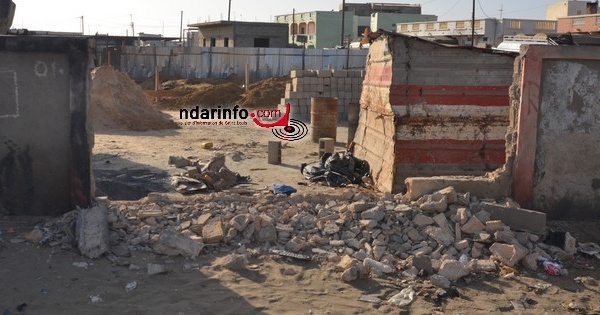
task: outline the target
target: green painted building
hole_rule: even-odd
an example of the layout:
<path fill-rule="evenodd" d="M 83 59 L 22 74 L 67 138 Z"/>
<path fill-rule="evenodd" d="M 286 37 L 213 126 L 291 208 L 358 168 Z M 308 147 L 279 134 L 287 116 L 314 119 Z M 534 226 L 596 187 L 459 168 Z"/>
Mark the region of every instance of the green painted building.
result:
<path fill-rule="evenodd" d="M 342 11 L 313 11 L 299 13 L 275 16 L 275 22 L 288 24 L 289 28 L 289 42 L 291 45 L 304 46 L 303 38 L 306 40 L 306 48 L 332 48 L 341 44 Z M 368 15 L 357 15 L 355 11 L 346 11 L 344 21 L 344 45 L 349 40 L 355 41 L 360 38 L 366 27 L 373 30 L 382 29 L 389 31 L 395 31 L 395 23 L 412 22 L 436 21 L 438 16 L 432 15 L 426 15 L 411 13 L 395 13 L 375 12 Z"/>

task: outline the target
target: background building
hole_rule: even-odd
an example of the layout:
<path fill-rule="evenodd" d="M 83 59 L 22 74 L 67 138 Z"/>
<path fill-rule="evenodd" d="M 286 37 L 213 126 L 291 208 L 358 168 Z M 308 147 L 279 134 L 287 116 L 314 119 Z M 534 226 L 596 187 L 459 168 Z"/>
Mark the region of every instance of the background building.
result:
<path fill-rule="evenodd" d="M 362 3 L 346 3 L 344 13 L 340 4 L 340 11 L 317 11 L 280 15 L 275 17 L 275 22 L 288 24 L 289 30 L 289 42 L 294 45 L 303 45 L 303 39 L 306 39 L 306 48 L 332 48 L 341 44 L 342 32 L 342 16 L 344 16 L 344 36 L 345 41 L 349 39 L 353 40 L 361 36 L 366 28 L 373 30 L 382 29 L 389 31 L 394 31 L 394 24 L 402 22 L 427 21 L 437 21 L 437 15 L 421 15 L 421 5 L 415 4 Z"/>
<path fill-rule="evenodd" d="M 547 6 L 546 20 L 557 20 L 563 17 L 580 15 L 593 14 L 597 14 L 598 3 L 597 1 L 593 2 L 568 0 L 563 0 Z"/>
<path fill-rule="evenodd" d="M 271 47 L 282 48 L 288 46 L 288 26 L 278 23 L 255 22 L 233 21 L 218 21 L 212 22 L 193 24 L 188 25 L 189 28 L 197 29 L 197 35 L 192 38 L 197 38 L 198 46 L 203 47 Z"/>
<path fill-rule="evenodd" d="M 441 42 L 447 42 L 465 46 L 471 45 L 471 37 L 472 29 L 475 29 L 475 36 L 474 45 L 480 47 L 494 47 L 503 41 L 503 35 L 515 35 L 519 34 L 530 35 L 541 33 L 554 36 L 557 32 L 557 21 L 541 20 L 507 19 L 501 19 L 489 18 L 487 19 L 478 19 L 473 22 L 469 20 L 426 22 L 402 23 L 396 24 L 396 32 L 404 34 Z"/>

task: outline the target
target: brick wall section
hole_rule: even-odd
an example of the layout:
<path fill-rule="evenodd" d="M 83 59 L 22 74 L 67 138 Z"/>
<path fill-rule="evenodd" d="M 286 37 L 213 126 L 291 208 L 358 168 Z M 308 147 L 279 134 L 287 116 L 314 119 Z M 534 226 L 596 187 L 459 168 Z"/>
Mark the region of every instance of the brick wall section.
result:
<path fill-rule="evenodd" d="M 325 97 L 338 98 L 338 121 L 347 121 L 348 115 L 348 107 L 350 103 L 358 102 L 361 94 L 363 71 L 355 70 L 292 70 L 290 75 L 292 79 L 292 83 L 286 86 L 285 98 L 281 98 L 281 106 L 290 103 L 291 107 L 291 117 L 306 122 L 310 122 L 311 102 L 311 97 Z"/>
<path fill-rule="evenodd" d="M 571 17 L 559 18 L 557 24 L 557 31 L 559 34 L 568 32 L 575 33 L 584 33 L 591 32 L 595 33 L 600 31 L 600 13 L 595 15 L 575 16 Z M 575 20 L 579 21 L 583 21 L 583 23 L 578 25 L 574 25 Z"/>

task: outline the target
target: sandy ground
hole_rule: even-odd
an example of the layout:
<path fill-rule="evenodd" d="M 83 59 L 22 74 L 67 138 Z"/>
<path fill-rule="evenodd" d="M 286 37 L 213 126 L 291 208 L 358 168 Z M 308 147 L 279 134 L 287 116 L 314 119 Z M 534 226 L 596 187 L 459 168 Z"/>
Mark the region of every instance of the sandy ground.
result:
<path fill-rule="evenodd" d="M 88 259 L 69 249 L 40 247 L 27 243 L 12 244 L 10 238 L 30 230 L 41 218 L 10 217 L 0 219 L 1 242 L 0 247 L 0 311 L 4 314 L 389 314 L 498 314 L 506 312 L 533 314 L 600 313 L 600 286 L 577 283 L 573 279 L 584 274 L 600 280 L 599 259 L 580 259 L 569 264 L 569 276 L 549 277 L 539 273 L 520 272 L 515 278 L 503 278 L 496 274 L 472 276 L 458 282 L 451 292 L 457 293 L 455 297 L 435 300 L 436 289 L 419 280 L 409 282 L 396 275 L 381 279 L 357 280 L 350 284 L 341 281 L 339 272 L 335 271 L 332 264 L 315 262 L 301 262 L 275 256 L 258 256 L 251 259 L 248 270 L 237 272 L 221 269 L 213 263 L 216 258 L 226 255 L 232 248 L 209 250 L 193 262 L 184 258 L 165 257 L 137 251 L 127 260 L 143 268 L 137 271 L 113 264 L 105 258 L 94 260 Z M 239 150 L 246 158 L 239 162 L 227 159 L 227 165 L 232 171 L 251 176 L 253 182 L 245 187 L 260 190 L 277 182 L 295 186 L 300 192 L 323 191 L 336 192 L 333 188 L 297 183 L 307 183 L 299 171 L 300 163 L 317 161 L 318 146 L 307 139 L 288 143 L 282 151 L 283 165 L 267 164 L 267 141 L 276 140 L 270 131 L 253 126 L 231 127 L 184 126 L 178 130 L 135 132 L 122 130 L 96 134 L 93 165 L 100 181 L 139 180 L 141 188 L 145 183 L 154 182 L 152 189 L 166 191 L 168 179 L 166 175 L 182 171 L 166 164 L 170 155 L 194 156 L 206 160 L 218 153 L 230 155 Z M 401 308 L 388 305 L 376 305 L 358 300 L 363 293 L 385 299 L 411 285 L 418 293 L 411 306 Z M 599 241 L 598 222 L 584 223 L 561 223 L 561 228 L 570 229 L 580 241 Z M 165 264 L 169 270 L 167 274 L 148 276 L 144 267 L 148 263 Z M 528 307 L 525 311 L 515 311 L 509 302 L 523 297 Z M 340 127 L 337 150 L 343 150 L 346 138 L 345 128 Z M 137 288 L 127 293 L 124 286 L 133 281 L 137 281 Z M 214 142 L 214 148 L 208 151 L 200 147 L 203 142 Z M 581 312 L 568 308 L 571 302 L 586 309 Z M 74 262 L 87 262 L 88 268 L 73 267 Z M 91 296 L 99 296 L 103 301 L 93 304 Z M 542 284 L 552 284 L 548 289 L 540 289 Z"/>

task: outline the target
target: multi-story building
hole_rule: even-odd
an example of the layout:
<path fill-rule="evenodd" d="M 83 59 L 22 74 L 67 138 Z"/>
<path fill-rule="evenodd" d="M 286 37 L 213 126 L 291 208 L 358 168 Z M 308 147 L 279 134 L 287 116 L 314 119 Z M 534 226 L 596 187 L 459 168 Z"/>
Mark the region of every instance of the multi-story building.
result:
<path fill-rule="evenodd" d="M 548 20 L 505 19 L 486 18 L 488 19 L 477 19 L 473 22 L 468 20 L 402 23 L 396 24 L 396 32 L 408 35 L 415 36 L 436 41 L 451 42 L 458 45 L 467 46 L 471 46 L 471 40 L 472 30 L 474 30 L 474 45 L 478 47 L 494 47 L 503 41 L 503 35 L 519 35 L 517 34 L 532 35 L 543 33 L 549 35 L 555 35 L 557 31 L 557 22 Z"/>
<path fill-rule="evenodd" d="M 600 33 L 600 14 L 592 14 L 588 15 L 583 15 L 564 17 L 558 19 L 558 32 L 561 33 Z"/>
<path fill-rule="evenodd" d="M 593 2 L 572 0 L 562 0 L 550 5 L 548 5 L 546 13 L 546 20 L 557 20 L 560 18 L 570 16 L 575 16 L 591 14 L 596 14 L 598 7 L 598 1 Z"/>
<path fill-rule="evenodd" d="M 344 8 L 340 4 L 340 11 L 317 11 L 297 13 L 275 16 L 275 22 L 288 24 L 289 30 L 289 43 L 293 45 L 304 45 L 308 48 L 331 48 L 341 44 L 342 34 L 342 15 L 344 19 L 344 28 L 343 35 L 344 41 L 358 38 L 367 27 L 373 30 L 382 29 L 394 31 L 394 23 L 420 21 L 437 21 L 437 15 L 421 15 L 421 8 L 419 4 L 355 3 L 347 3 Z"/>

